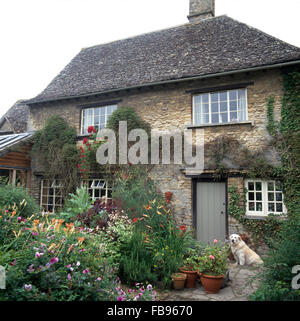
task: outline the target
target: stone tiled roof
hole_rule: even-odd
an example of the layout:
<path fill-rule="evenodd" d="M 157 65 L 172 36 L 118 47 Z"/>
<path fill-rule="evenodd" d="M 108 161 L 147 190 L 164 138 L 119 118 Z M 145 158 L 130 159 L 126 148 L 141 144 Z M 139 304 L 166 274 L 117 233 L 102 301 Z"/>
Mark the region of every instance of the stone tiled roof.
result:
<path fill-rule="evenodd" d="M 79 53 L 48 86 L 43 92 L 33 99 L 29 100 L 28 103 L 64 98 L 146 85 L 161 82 L 192 77 L 219 73 L 300 60 L 300 49 L 275 38 L 247 25 L 226 16 L 222 16 L 205 20 L 199 23 L 190 23 L 179 26 L 126 39 L 82 49 Z"/>
<path fill-rule="evenodd" d="M 9 124 L 10 129 L 15 133 L 23 133 L 27 131 L 27 126 L 29 115 L 29 107 L 25 104 L 23 100 L 20 100 L 15 103 L 0 119 L 0 135 L 2 130 L 1 128 L 6 120 Z"/>

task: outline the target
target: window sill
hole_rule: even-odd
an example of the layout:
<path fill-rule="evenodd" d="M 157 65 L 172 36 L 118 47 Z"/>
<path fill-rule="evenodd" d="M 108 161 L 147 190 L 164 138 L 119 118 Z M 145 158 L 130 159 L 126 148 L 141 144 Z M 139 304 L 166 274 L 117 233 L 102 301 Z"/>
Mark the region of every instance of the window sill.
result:
<path fill-rule="evenodd" d="M 186 128 L 189 129 L 198 128 L 213 127 L 224 126 L 241 125 L 251 125 L 253 128 L 254 124 L 254 121 L 245 121 L 241 122 L 232 122 L 226 123 L 210 124 L 192 125 L 186 125 Z"/>
<path fill-rule="evenodd" d="M 246 219 L 257 220 L 265 220 L 270 216 L 268 215 L 256 215 L 250 214 L 246 214 L 242 217 Z M 279 215 L 276 218 L 279 220 L 283 220 L 287 219 L 287 214 L 281 215 L 277 214 Z"/>

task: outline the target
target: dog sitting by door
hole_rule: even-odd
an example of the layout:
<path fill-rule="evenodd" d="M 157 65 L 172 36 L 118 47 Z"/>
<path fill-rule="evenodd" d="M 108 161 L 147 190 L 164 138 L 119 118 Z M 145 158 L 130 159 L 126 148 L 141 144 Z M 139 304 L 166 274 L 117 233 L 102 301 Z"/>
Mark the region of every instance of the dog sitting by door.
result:
<path fill-rule="evenodd" d="M 263 262 L 259 255 L 249 248 L 246 244 L 241 238 L 238 234 L 231 234 L 229 238 L 230 242 L 230 245 L 232 253 L 236 262 L 235 266 L 239 265 L 237 264 L 244 265 L 259 265 L 263 264 Z"/>

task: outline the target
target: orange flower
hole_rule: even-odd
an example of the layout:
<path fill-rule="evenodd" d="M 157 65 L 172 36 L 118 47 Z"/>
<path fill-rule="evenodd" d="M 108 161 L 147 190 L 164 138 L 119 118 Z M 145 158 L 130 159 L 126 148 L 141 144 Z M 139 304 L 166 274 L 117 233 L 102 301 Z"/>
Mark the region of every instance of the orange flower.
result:
<path fill-rule="evenodd" d="M 32 222 L 36 225 L 39 224 L 40 221 L 36 219 L 37 220 L 35 220 Z"/>
<path fill-rule="evenodd" d="M 68 255 L 72 249 L 73 249 L 74 245 L 73 243 L 69 248 L 67 252 Z"/>
<path fill-rule="evenodd" d="M 146 205 L 146 210 L 149 210 L 153 208 L 150 206 L 150 203 L 147 207 Z"/>
<path fill-rule="evenodd" d="M 16 216 L 16 211 L 13 211 L 12 214 L 12 218 L 15 214 Z"/>
<path fill-rule="evenodd" d="M 82 244 L 85 238 L 83 237 L 78 237 L 79 244 Z"/>
<path fill-rule="evenodd" d="M 66 227 L 69 229 L 74 227 L 74 223 L 66 223 Z"/>
<path fill-rule="evenodd" d="M 138 218 L 133 218 L 132 221 L 134 223 L 136 223 L 138 220 Z"/>

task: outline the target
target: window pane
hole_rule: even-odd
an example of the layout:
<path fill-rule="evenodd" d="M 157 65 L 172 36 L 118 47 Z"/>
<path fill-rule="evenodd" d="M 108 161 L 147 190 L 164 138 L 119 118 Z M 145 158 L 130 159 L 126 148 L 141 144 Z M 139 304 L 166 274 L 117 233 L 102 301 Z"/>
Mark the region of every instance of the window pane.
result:
<path fill-rule="evenodd" d="M 209 101 L 209 95 L 208 94 L 204 94 L 203 96 L 202 94 L 202 103 L 208 103 Z"/>
<path fill-rule="evenodd" d="M 254 200 L 254 193 L 253 192 L 249 192 L 248 197 L 249 200 Z"/>
<path fill-rule="evenodd" d="M 211 102 L 218 102 L 218 98 L 219 94 L 218 93 L 214 93 L 212 94 L 211 95 Z"/>
<path fill-rule="evenodd" d="M 235 101 L 230 101 L 230 111 L 236 111 L 237 109 L 237 102 Z"/>
<path fill-rule="evenodd" d="M 236 90 L 232 90 L 230 91 L 229 92 L 229 99 L 232 100 L 237 100 L 237 91 Z"/>
<path fill-rule="evenodd" d="M 276 191 L 282 191 L 282 186 L 280 182 L 276 182 Z"/>
<path fill-rule="evenodd" d="M 262 193 L 261 192 L 257 192 L 256 195 L 256 199 L 257 201 L 261 201 L 262 199 Z"/>
<path fill-rule="evenodd" d="M 218 112 L 218 103 L 212 103 L 211 108 L 211 112 L 214 113 Z"/>
<path fill-rule="evenodd" d="M 254 182 L 248 182 L 248 190 L 254 190 Z"/>
<path fill-rule="evenodd" d="M 280 212 L 280 214 L 283 210 L 282 209 L 282 203 L 276 203 L 276 212 Z"/>
<path fill-rule="evenodd" d="M 276 196 L 276 201 L 282 201 L 282 193 L 280 192 L 278 193 L 277 191 Z"/>
<path fill-rule="evenodd" d="M 228 114 L 226 113 L 221 113 L 220 116 L 221 114 L 221 119 L 222 123 L 227 123 L 228 121 Z"/>
<path fill-rule="evenodd" d="M 256 182 L 255 185 L 257 191 L 261 191 L 262 187 L 262 183 L 260 182 Z"/>
<path fill-rule="evenodd" d="M 209 122 L 209 114 L 203 114 L 203 119 L 202 120 L 204 124 L 210 123 Z"/>
<path fill-rule="evenodd" d="M 224 101 L 222 102 L 227 101 L 227 92 L 222 92 L 218 93 L 220 94 L 220 101 Z"/>
<path fill-rule="evenodd" d="M 194 96 L 193 98 L 194 102 L 194 106 L 199 106 L 201 102 L 201 96 Z"/>
<path fill-rule="evenodd" d="M 212 123 L 219 123 L 219 114 L 212 114 L 211 118 L 212 116 L 211 120 L 212 118 Z"/>
<path fill-rule="evenodd" d="M 254 211 L 255 210 L 254 205 L 256 203 L 252 202 L 249 202 L 249 211 Z"/>
<path fill-rule="evenodd" d="M 274 193 L 272 192 L 271 194 L 269 191 L 268 196 L 268 201 L 274 201 Z"/>
<path fill-rule="evenodd" d="M 262 211 L 262 203 L 261 202 L 257 202 L 256 205 L 256 211 Z"/>
<path fill-rule="evenodd" d="M 274 189 L 274 183 L 272 182 L 268 182 L 268 189 L 269 191 L 273 191 Z"/>
<path fill-rule="evenodd" d="M 237 112 L 231 112 L 230 115 L 230 121 L 237 121 Z"/>
<path fill-rule="evenodd" d="M 268 211 L 270 212 L 274 212 L 275 210 L 274 203 L 268 203 Z"/>
<path fill-rule="evenodd" d="M 202 113 L 209 113 L 209 104 L 202 104 Z"/>
<path fill-rule="evenodd" d="M 246 99 L 246 89 L 239 89 L 238 92 L 239 97 L 237 98 L 244 100 Z"/>
<path fill-rule="evenodd" d="M 227 102 L 221 102 L 220 105 L 220 112 L 227 112 Z"/>

